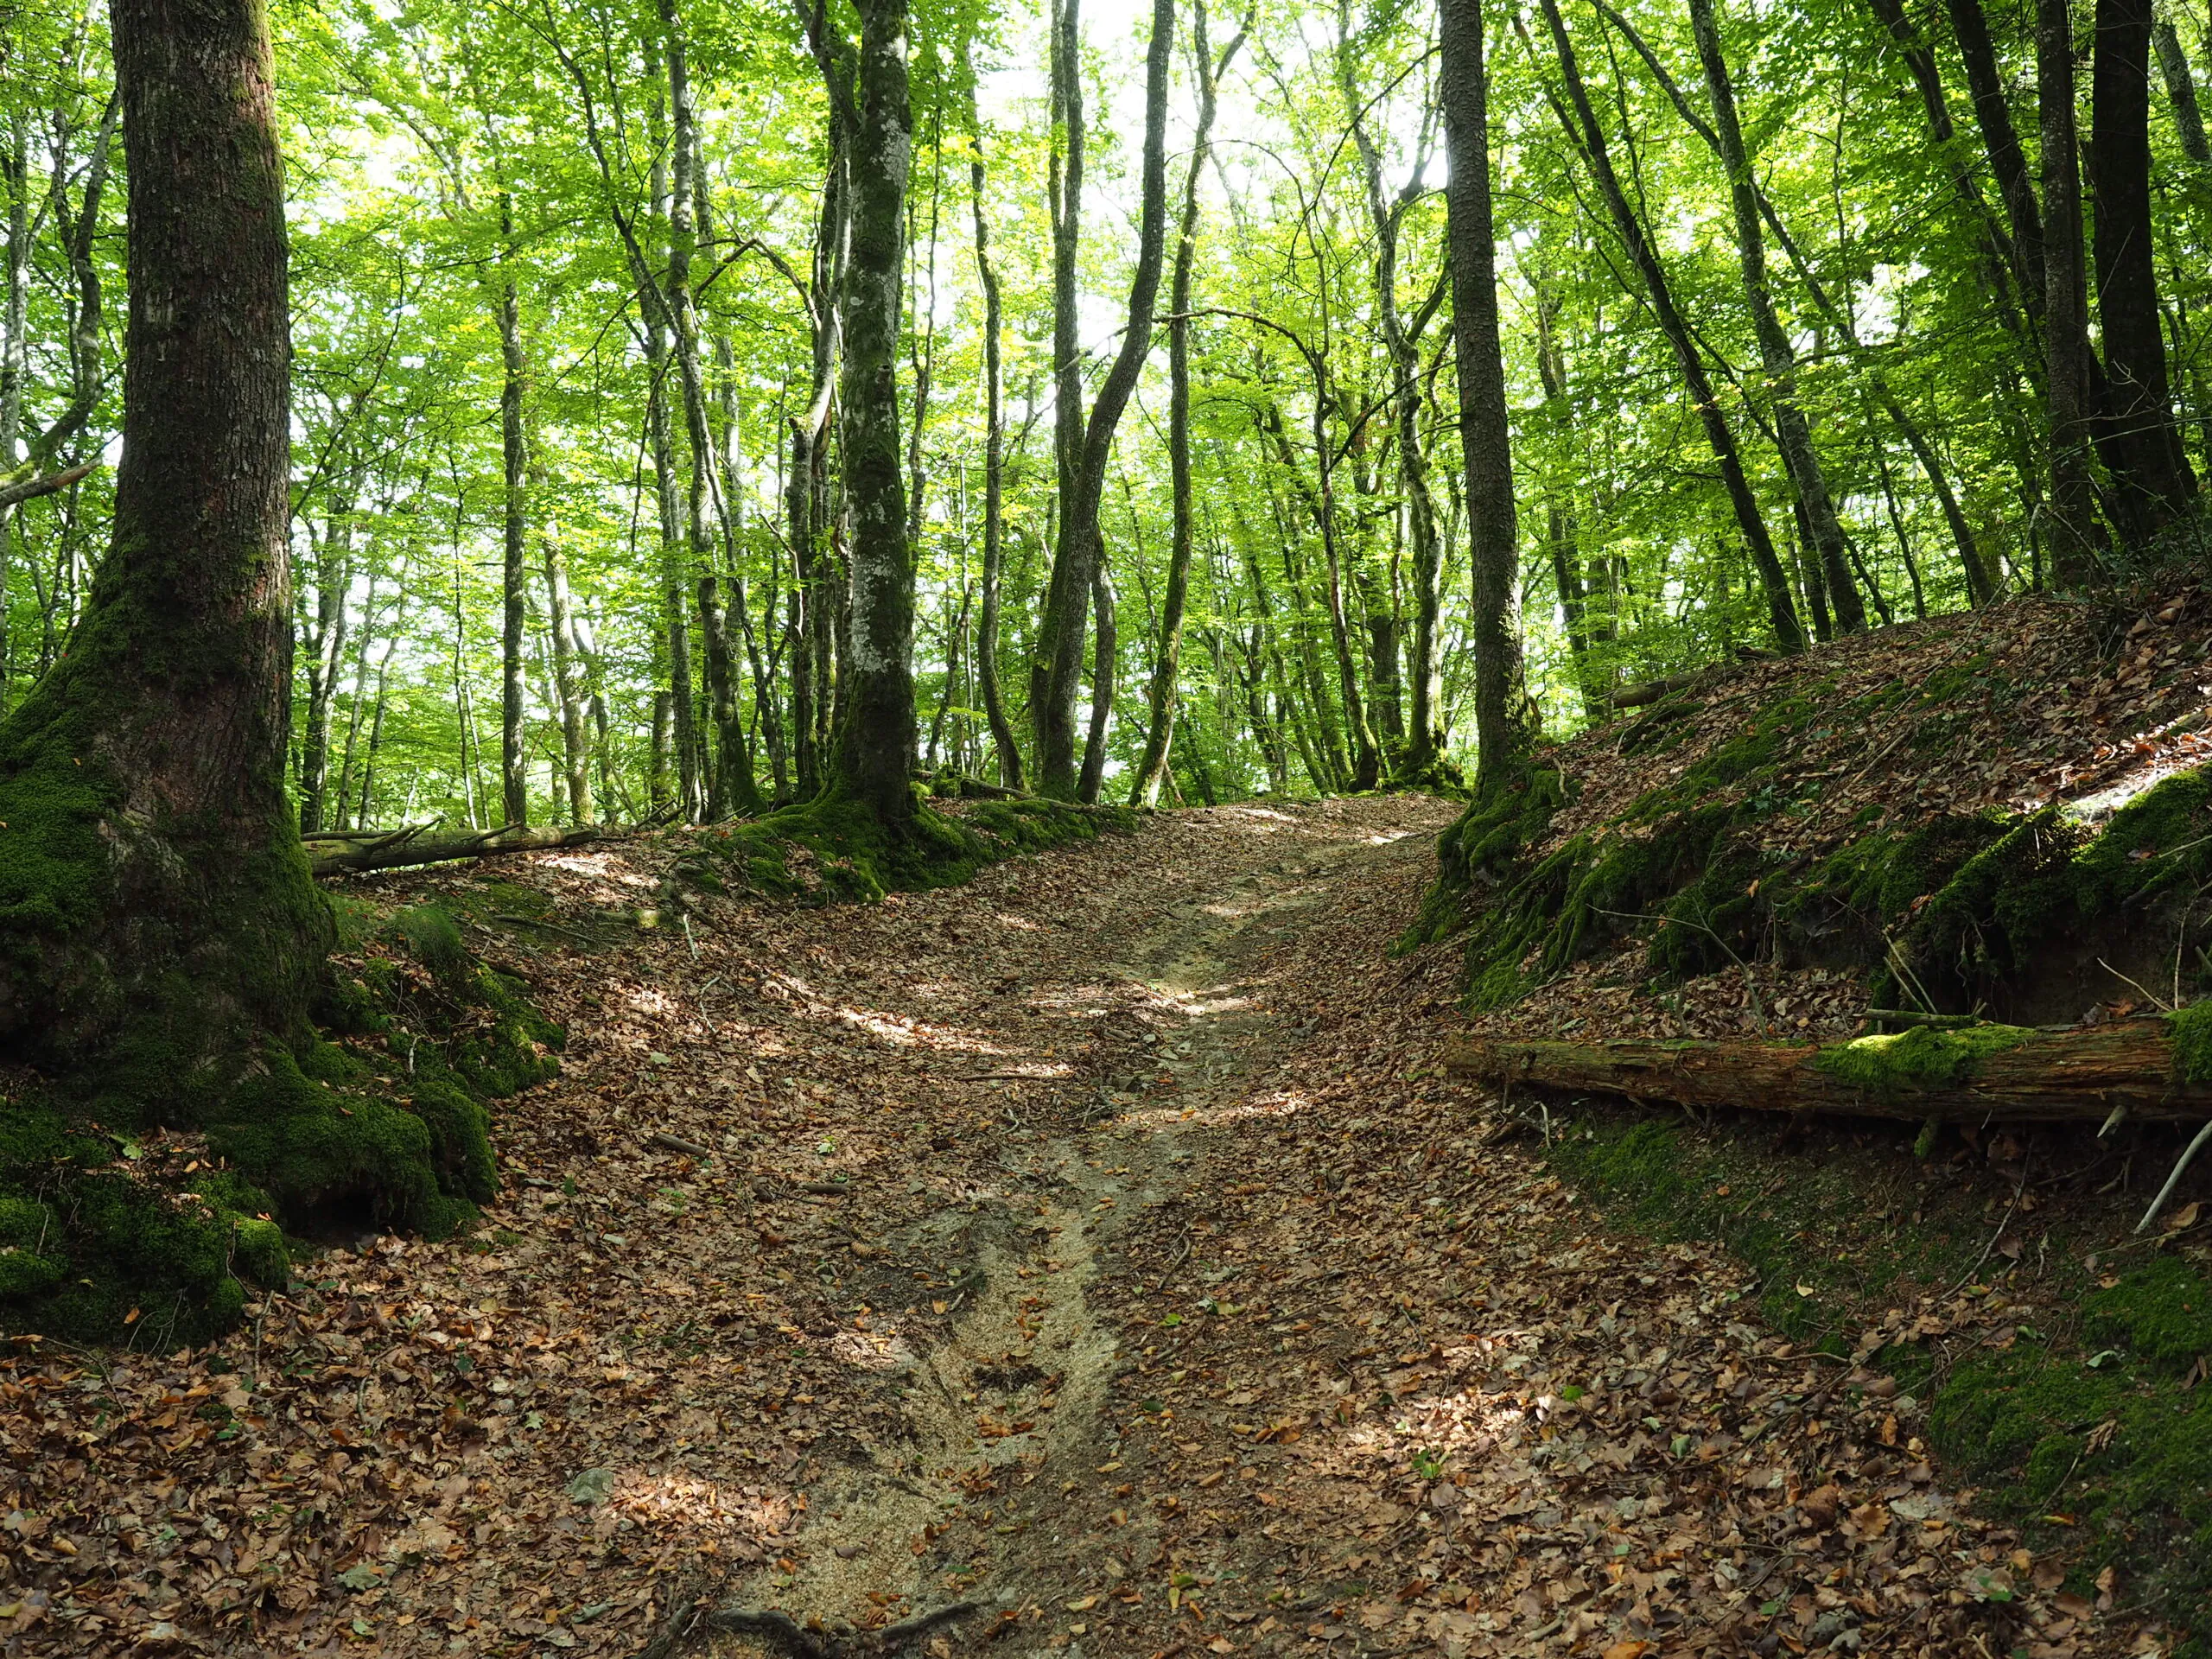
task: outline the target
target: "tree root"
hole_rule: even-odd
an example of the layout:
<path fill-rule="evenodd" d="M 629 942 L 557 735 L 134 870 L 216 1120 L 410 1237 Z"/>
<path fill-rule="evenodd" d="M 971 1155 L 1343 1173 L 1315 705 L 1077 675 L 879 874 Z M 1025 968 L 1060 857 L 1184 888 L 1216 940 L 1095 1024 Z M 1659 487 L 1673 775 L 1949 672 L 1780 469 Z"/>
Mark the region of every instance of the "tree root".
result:
<path fill-rule="evenodd" d="M 782 1611 L 710 1607 L 702 1598 L 679 1603 L 640 1655 L 639 1659 L 668 1659 L 710 1634 L 749 1634 L 769 1637 L 795 1659 L 874 1659 L 892 1655 L 937 1630 L 981 1611 L 979 1602 L 959 1602 L 877 1630 L 836 1632 L 808 1629 Z"/>

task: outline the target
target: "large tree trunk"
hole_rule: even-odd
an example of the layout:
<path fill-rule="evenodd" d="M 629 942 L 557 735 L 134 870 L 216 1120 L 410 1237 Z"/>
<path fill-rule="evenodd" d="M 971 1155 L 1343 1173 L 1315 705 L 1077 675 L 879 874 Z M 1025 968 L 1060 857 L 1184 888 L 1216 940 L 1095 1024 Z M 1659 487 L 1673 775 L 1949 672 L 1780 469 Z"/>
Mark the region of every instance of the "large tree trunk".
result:
<path fill-rule="evenodd" d="M 1166 229 L 1165 144 L 1168 81 L 1174 24 L 1173 0 L 1154 0 L 1147 71 L 1147 111 L 1142 156 L 1139 248 L 1122 341 L 1081 433 L 1080 454 L 1064 485 L 1056 552 L 1039 622 L 1031 677 L 1031 717 L 1035 736 L 1036 785 L 1046 794 L 1071 800 L 1078 792 L 1076 703 L 1081 675 L 1086 620 L 1093 604 L 1094 573 L 1104 553 L 1098 518 L 1113 436 L 1147 356 L 1164 256 Z M 1075 204 L 1071 183 L 1065 205 L 1071 211 Z M 1061 397 L 1068 395 L 1065 360 Z"/>
<path fill-rule="evenodd" d="M 2152 0 L 2097 0 L 2092 88 L 2092 127 L 2088 153 L 2098 315 L 2104 370 L 2104 402 L 2100 415 L 2106 446 L 2121 462 L 2113 483 L 2116 513 L 2139 539 L 2148 536 L 2184 510 L 2196 488 L 2172 409 L 2155 273 L 2151 186 L 2149 65 L 2152 16 Z"/>
<path fill-rule="evenodd" d="M 2212 1085 L 2177 1079 L 2173 1039 L 2164 1019 L 2118 1021 L 2064 1033 L 1925 1031 L 1826 1047 L 1739 1040 L 1573 1042 L 1473 1039 L 1446 1048 L 1445 1070 L 1504 1088 L 1517 1084 L 1697 1106 L 1795 1113 L 1810 1111 L 1922 1122 L 1932 1117 L 1974 1122 L 2101 1121 L 2120 1108 L 2136 1120 L 2198 1119 L 2212 1114 Z"/>
<path fill-rule="evenodd" d="M 1845 541 L 1806 417 L 1797 401 L 1796 352 L 1777 316 L 1767 276 L 1765 246 L 1757 189 L 1744 140 L 1713 0 L 1690 0 L 1689 7 L 1696 44 L 1712 105 L 1720 156 L 1727 173 L 1745 297 L 1758 344 L 1778 448 L 1802 509 L 1839 627 L 1847 634 L 1865 630 L 1866 616 L 1847 562 Z"/>
<path fill-rule="evenodd" d="M 291 670 L 287 251 L 265 12 L 248 0 L 116 0 L 111 16 L 128 162 L 130 288 L 124 442 L 111 546 L 68 652 L 0 730 L 0 811 L 11 847 L 0 886 L 0 1035 L 16 1053 L 98 1075 L 105 1059 L 124 1069 L 115 1111 L 162 1122 L 201 1114 L 257 1044 L 304 1039 L 306 1005 L 334 937 L 330 915 L 311 886 L 283 791 Z"/>
<path fill-rule="evenodd" d="M 2087 289 L 2082 238 L 2072 28 L 2069 0 L 2037 0 L 2038 105 L 2043 150 L 2045 359 L 2051 485 L 2046 536 L 2056 585 L 2064 590 L 2088 588 L 2099 579 L 2097 551 L 2103 537 L 2095 516 L 2094 490 L 2091 472 L 2094 359 L 2088 330 Z"/>
<path fill-rule="evenodd" d="M 900 422 L 896 376 L 903 282 L 905 209 L 912 141 L 904 0 L 859 0 L 863 32 L 856 74 L 857 124 L 852 137 L 852 244 L 845 274 L 841 447 L 854 529 L 850 555 L 850 632 L 840 679 L 843 712 L 836 753 L 836 782 L 895 834 L 903 834 L 916 817 L 911 778 L 916 723 L 912 663 L 914 569 L 906 532 L 906 502 L 900 476 Z"/>
<path fill-rule="evenodd" d="M 1719 467 L 1735 517 L 1759 577 L 1777 643 L 1786 652 L 1802 652 L 1806 643 L 1787 573 L 1782 565 L 1694 339 L 1675 303 L 1670 286 L 1640 219 L 1624 192 L 1580 73 L 1579 63 L 1556 0 L 1542 0 L 1543 13 L 1556 50 L 1573 113 L 1562 107 L 1556 111 L 1571 143 L 1580 149 L 1673 353 L 1693 405 Z M 1466 279 L 1455 271 L 1455 283 Z"/>
<path fill-rule="evenodd" d="M 995 749 L 1001 784 L 1018 790 L 1024 786 L 1024 770 L 1019 743 L 1003 704 L 998 661 L 1003 559 L 1004 431 L 1002 349 L 1002 299 L 999 276 L 991 253 L 984 201 L 986 170 L 979 124 L 972 102 L 972 75 L 970 115 L 975 146 L 970 173 L 977 270 L 984 297 L 985 486 L 981 611 L 976 658 L 984 708 Z"/>
<path fill-rule="evenodd" d="M 1452 262 L 1459 427 L 1471 548 L 1478 790 L 1512 775 L 1533 736 L 1520 712 L 1523 680 L 1518 607 L 1518 542 L 1497 290 L 1487 123 L 1487 76 L 1481 0 L 1442 0 L 1440 95 L 1445 117 L 1449 167 L 1447 213 Z M 1554 0 L 1545 0 L 1548 16 L 1557 19 Z"/>

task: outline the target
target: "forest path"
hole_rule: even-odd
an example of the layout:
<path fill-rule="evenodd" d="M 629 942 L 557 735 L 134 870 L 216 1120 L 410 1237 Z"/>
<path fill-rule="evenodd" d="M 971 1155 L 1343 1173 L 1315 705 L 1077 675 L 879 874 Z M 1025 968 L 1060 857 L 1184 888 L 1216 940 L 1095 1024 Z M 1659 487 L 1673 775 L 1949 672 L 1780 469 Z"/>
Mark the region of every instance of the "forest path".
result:
<path fill-rule="evenodd" d="M 1936 1477 L 1916 1406 L 1862 1361 L 1799 1352 L 1763 1323 L 1753 1276 L 1720 1253 L 1596 1226 L 1496 1104 L 1437 1069 L 1461 1016 L 1456 945 L 1389 957 L 1431 877 L 1442 803 L 1386 798 L 1162 813 L 1136 832 L 999 865 L 965 887 L 818 910 L 715 899 L 638 931 L 683 840 L 644 840 L 362 882 L 377 901 L 444 904 L 569 1030 L 562 1077 L 501 1106 L 493 1126 L 505 1181 L 480 1232 L 438 1243 L 385 1236 L 324 1251 L 221 1344 L 175 1355 L 42 1351 L 12 1362 L 3 1426 L 20 1455 L 10 1526 L 46 1565 L 12 1617 L 10 1654 L 373 1652 L 396 1659 L 625 1655 L 677 1635 L 741 1652 L 878 1653 L 868 1632 L 965 1602 L 975 1611 L 904 1650 L 951 1655 L 1433 1654 L 1621 1658 L 1814 1651 L 2056 1658 L 2120 1651 L 2120 1634 Z M 804 1644 L 709 1630 L 710 1609 L 780 1610 L 819 1628 Z"/>

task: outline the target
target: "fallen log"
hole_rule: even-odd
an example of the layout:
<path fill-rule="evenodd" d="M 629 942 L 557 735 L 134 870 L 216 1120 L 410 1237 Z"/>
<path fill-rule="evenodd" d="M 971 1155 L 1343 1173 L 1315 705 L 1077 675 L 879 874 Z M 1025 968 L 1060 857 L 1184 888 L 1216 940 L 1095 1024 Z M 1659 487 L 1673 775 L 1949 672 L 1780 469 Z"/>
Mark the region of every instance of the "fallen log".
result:
<path fill-rule="evenodd" d="M 1956 1030 L 1924 1027 L 1823 1046 L 1737 1040 L 1605 1041 L 1465 1039 L 1446 1048 L 1445 1071 L 1502 1088 L 1516 1084 L 1705 1107 L 1886 1117 L 1916 1122 L 1933 1118 L 2028 1122 L 2101 1121 L 2120 1109 L 2137 1121 L 2192 1121 L 2212 1116 L 2212 1084 L 2177 1077 L 2173 1033 L 2165 1017 L 2153 1017 L 2054 1032 L 1986 1025 Z"/>
<path fill-rule="evenodd" d="M 515 827 L 435 839 L 397 832 L 392 837 L 363 845 L 337 844 L 326 849 L 310 843 L 308 848 L 312 874 L 320 877 L 582 845 L 599 839 L 602 831 L 596 826 L 562 827 Z"/>

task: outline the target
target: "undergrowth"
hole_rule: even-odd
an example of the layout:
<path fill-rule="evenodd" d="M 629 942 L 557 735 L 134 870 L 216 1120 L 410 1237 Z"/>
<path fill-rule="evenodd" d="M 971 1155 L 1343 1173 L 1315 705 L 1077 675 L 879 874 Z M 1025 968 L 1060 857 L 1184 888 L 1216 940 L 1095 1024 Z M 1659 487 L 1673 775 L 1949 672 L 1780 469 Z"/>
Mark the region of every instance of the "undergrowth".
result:
<path fill-rule="evenodd" d="M 448 912 L 423 905 L 387 915 L 340 899 L 340 954 L 315 1013 L 320 1028 L 294 1046 L 264 1043 L 237 1077 L 156 1083 L 134 1070 L 162 1063 L 156 1046 L 124 1054 L 77 1093 L 49 1089 L 0 1103 L 0 1326 L 80 1340 L 170 1344 L 202 1339 L 236 1322 L 252 1286 L 281 1287 L 289 1276 L 291 1236 L 375 1225 L 444 1237 L 467 1224 L 498 1185 L 489 1138 L 489 1103 L 554 1075 L 563 1033 L 532 1009 L 519 984 L 476 958 Z M 160 1121 L 148 1121 L 139 1102 L 166 1102 Z"/>

